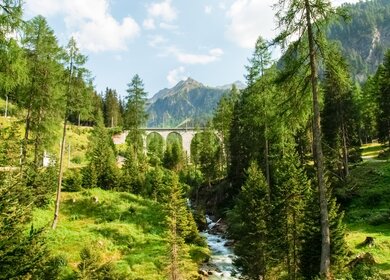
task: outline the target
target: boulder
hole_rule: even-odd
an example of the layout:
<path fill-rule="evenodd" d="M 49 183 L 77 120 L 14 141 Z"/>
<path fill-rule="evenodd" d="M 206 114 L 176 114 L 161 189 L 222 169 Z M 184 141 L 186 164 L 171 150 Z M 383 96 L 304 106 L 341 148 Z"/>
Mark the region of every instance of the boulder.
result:
<path fill-rule="evenodd" d="M 226 247 L 230 247 L 234 246 L 235 242 L 234 240 L 227 240 L 229 241 L 225 242 L 224 246 Z"/>
<path fill-rule="evenodd" d="M 364 242 L 359 245 L 364 246 L 366 246 L 371 247 L 375 245 L 374 238 L 370 236 L 367 236 Z"/>
<path fill-rule="evenodd" d="M 349 262 L 347 266 L 352 269 L 353 268 L 360 264 L 371 265 L 372 265 L 376 264 L 375 260 L 372 254 L 367 252 L 363 254 L 360 254 L 351 261 Z"/>

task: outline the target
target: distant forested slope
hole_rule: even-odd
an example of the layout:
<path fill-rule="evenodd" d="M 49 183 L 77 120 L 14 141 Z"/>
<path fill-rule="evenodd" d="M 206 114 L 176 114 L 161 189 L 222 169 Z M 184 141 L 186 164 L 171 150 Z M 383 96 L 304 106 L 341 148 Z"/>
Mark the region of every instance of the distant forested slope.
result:
<path fill-rule="evenodd" d="M 329 38 L 333 40 L 338 40 L 341 44 L 345 55 L 350 65 L 353 78 L 360 82 L 364 81 L 368 75 L 373 74 L 383 59 L 385 51 L 390 47 L 390 0 L 370 0 L 372 1 L 361 2 L 354 4 L 344 4 L 343 7 L 347 10 L 349 17 L 346 21 L 341 20 L 332 24 L 329 30 Z"/>

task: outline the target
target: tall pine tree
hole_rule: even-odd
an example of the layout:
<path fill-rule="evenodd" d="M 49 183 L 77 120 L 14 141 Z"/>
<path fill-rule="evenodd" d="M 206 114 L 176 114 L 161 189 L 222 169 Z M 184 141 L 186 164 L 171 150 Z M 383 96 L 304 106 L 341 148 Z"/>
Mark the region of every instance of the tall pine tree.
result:
<path fill-rule="evenodd" d="M 379 114 L 377 118 L 378 130 L 380 142 L 384 143 L 389 142 L 388 145 L 390 149 L 390 50 L 388 50 L 384 57 L 383 67 L 379 68 L 379 89 L 378 100 Z"/>

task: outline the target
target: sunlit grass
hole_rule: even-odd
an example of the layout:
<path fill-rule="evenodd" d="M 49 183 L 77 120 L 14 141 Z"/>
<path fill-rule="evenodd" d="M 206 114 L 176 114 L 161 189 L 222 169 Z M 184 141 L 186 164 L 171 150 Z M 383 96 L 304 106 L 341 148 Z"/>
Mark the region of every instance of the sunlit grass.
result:
<path fill-rule="evenodd" d="M 128 279 L 166 279 L 166 269 L 168 262 L 169 250 L 167 240 L 167 231 L 164 213 L 158 203 L 127 193 L 104 191 L 97 188 L 75 193 L 63 193 L 60 213 L 60 219 L 56 230 L 48 230 L 47 237 L 47 244 L 50 251 L 53 255 L 61 255 L 66 258 L 70 267 L 75 270 L 80 260 L 79 251 L 84 247 L 94 248 L 102 253 L 103 260 L 113 262 L 118 270 L 132 276 Z M 34 213 L 34 227 L 49 226 L 53 217 L 53 205 L 47 209 L 37 209 Z M 186 258 L 184 265 L 188 275 L 195 275 L 197 271 L 197 265 L 193 260 Z M 94 202 L 92 197 L 98 197 L 99 203 Z M 195 250 L 202 250 L 200 247 Z"/>
<path fill-rule="evenodd" d="M 390 223 L 386 225 L 374 226 L 358 223 L 360 224 L 349 224 L 347 231 L 347 241 L 349 248 L 354 255 L 367 252 L 372 254 L 376 262 L 376 267 L 383 273 L 390 275 Z M 368 236 L 374 238 L 374 245 L 370 247 L 368 246 L 363 246 L 362 244 Z"/>
<path fill-rule="evenodd" d="M 362 157 L 365 158 L 377 158 L 380 153 L 384 152 L 384 148 L 382 144 L 378 143 L 369 143 L 371 144 L 366 144 L 361 147 L 362 151 Z"/>
<path fill-rule="evenodd" d="M 360 253 L 368 252 L 372 254 L 376 262 L 376 266 L 383 274 L 390 275 L 390 162 L 385 161 L 367 161 L 362 163 L 351 171 L 349 186 L 353 196 L 349 205 L 346 210 L 347 232 L 347 242 L 351 251 L 355 256 Z M 382 149 L 380 145 L 369 145 L 362 150 L 369 154 L 374 154 L 378 155 Z M 368 236 L 373 237 L 375 241 L 375 245 L 371 247 L 366 246 L 362 246 L 362 244 Z"/>

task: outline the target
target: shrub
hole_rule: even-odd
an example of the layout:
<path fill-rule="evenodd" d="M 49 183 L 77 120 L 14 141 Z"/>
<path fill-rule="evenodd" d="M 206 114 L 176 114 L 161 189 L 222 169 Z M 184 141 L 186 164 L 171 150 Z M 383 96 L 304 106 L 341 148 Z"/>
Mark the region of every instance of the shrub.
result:
<path fill-rule="evenodd" d="M 76 192 L 81 190 L 82 188 L 82 177 L 81 173 L 79 169 L 68 169 L 64 174 L 63 183 L 63 187 L 64 191 L 72 192 Z"/>

